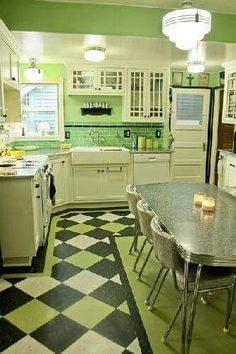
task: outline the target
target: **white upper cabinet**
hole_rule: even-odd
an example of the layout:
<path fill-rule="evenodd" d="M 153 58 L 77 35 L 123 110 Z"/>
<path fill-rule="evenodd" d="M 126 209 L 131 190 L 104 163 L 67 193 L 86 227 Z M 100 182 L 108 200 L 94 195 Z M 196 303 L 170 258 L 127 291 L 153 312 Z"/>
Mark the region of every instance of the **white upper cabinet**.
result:
<path fill-rule="evenodd" d="M 224 98 L 223 111 L 223 115 L 222 119 L 223 123 L 234 124 L 236 124 L 236 65 L 235 68 L 225 70 L 225 79 Z"/>
<path fill-rule="evenodd" d="M 164 122 L 167 111 L 167 99 L 168 95 L 167 76 L 167 70 L 136 69 L 128 69 L 127 88 L 125 99 L 123 118 L 124 121 L 135 122 Z"/>
<path fill-rule="evenodd" d="M 103 95 L 122 95 L 124 92 L 124 69 L 104 68 L 94 68 L 86 67 L 88 68 L 72 67 L 68 67 L 68 79 L 69 87 L 68 91 L 70 95 L 82 94 Z"/>

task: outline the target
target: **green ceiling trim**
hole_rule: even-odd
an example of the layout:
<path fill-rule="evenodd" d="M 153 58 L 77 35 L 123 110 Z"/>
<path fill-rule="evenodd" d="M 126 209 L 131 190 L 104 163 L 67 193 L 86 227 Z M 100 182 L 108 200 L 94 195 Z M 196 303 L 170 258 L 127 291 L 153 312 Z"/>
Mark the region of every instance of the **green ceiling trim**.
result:
<path fill-rule="evenodd" d="M 163 16 L 168 10 L 164 9 L 127 6 L 120 6 L 89 4 L 71 3 L 59 3 L 30 0 L 0 0 L 0 15 L 10 30 L 51 32 L 70 33 L 92 34 L 109 35 L 134 36 L 160 38 L 164 37 L 161 30 L 161 21 Z M 228 14 L 212 13 L 213 23 L 212 32 L 205 38 L 210 41 L 226 42 L 231 43 L 236 42 L 236 33 L 235 29 L 236 23 L 236 15 Z"/>

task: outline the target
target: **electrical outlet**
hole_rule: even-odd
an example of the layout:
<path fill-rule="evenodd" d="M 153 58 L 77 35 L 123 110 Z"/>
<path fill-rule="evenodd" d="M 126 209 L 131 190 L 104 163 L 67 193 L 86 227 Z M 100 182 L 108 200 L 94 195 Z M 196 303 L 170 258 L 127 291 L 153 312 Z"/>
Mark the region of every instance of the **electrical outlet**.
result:
<path fill-rule="evenodd" d="M 124 132 L 124 138 L 130 138 L 131 134 L 131 133 L 130 129 L 125 129 Z"/>
<path fill-rule="evenodd" d="M 65 133 L 65 139 L 70 139 L 70 133 L 71 132 L 67 131 Z"/>
<path fill-rule="evenodd" d="M 156 129 L 156 138 L 161 138 L 161 130 L 160 129 Z"/>

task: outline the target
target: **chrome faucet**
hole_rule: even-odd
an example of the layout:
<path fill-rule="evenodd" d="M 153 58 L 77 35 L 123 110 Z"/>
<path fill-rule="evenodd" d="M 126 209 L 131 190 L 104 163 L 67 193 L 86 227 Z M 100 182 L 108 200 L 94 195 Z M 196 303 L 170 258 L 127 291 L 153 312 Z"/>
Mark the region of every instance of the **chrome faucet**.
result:
<path fill-rule="evenodd" d="M 100 137 L 99 131 L 95 131 L 92 129 L 91 129 L 88 134 L 89 134 L 90 138 L 90 141 L 97 143 L 98 146 L 101 141 L 102 143 L 105 142 L 105 138 L 104 137 Z M 93 136 L 96 135 L 96 137 Z"/>

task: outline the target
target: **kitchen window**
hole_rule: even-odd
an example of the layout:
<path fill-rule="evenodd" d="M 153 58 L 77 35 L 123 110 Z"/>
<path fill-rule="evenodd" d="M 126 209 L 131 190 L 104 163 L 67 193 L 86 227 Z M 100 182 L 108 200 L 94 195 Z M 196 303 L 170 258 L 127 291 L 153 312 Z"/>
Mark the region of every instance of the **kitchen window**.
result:
<path fill-rule="evenodd" d="M 56 81 L 58 82 L 32 83 L 26 83 L 21 85 L 21 97 L 22 117 L 22 121 L 25 132 L 25 138 L 35 140 L 60 140 L 64 139 L 63 98 L 63 81 Z"/>

